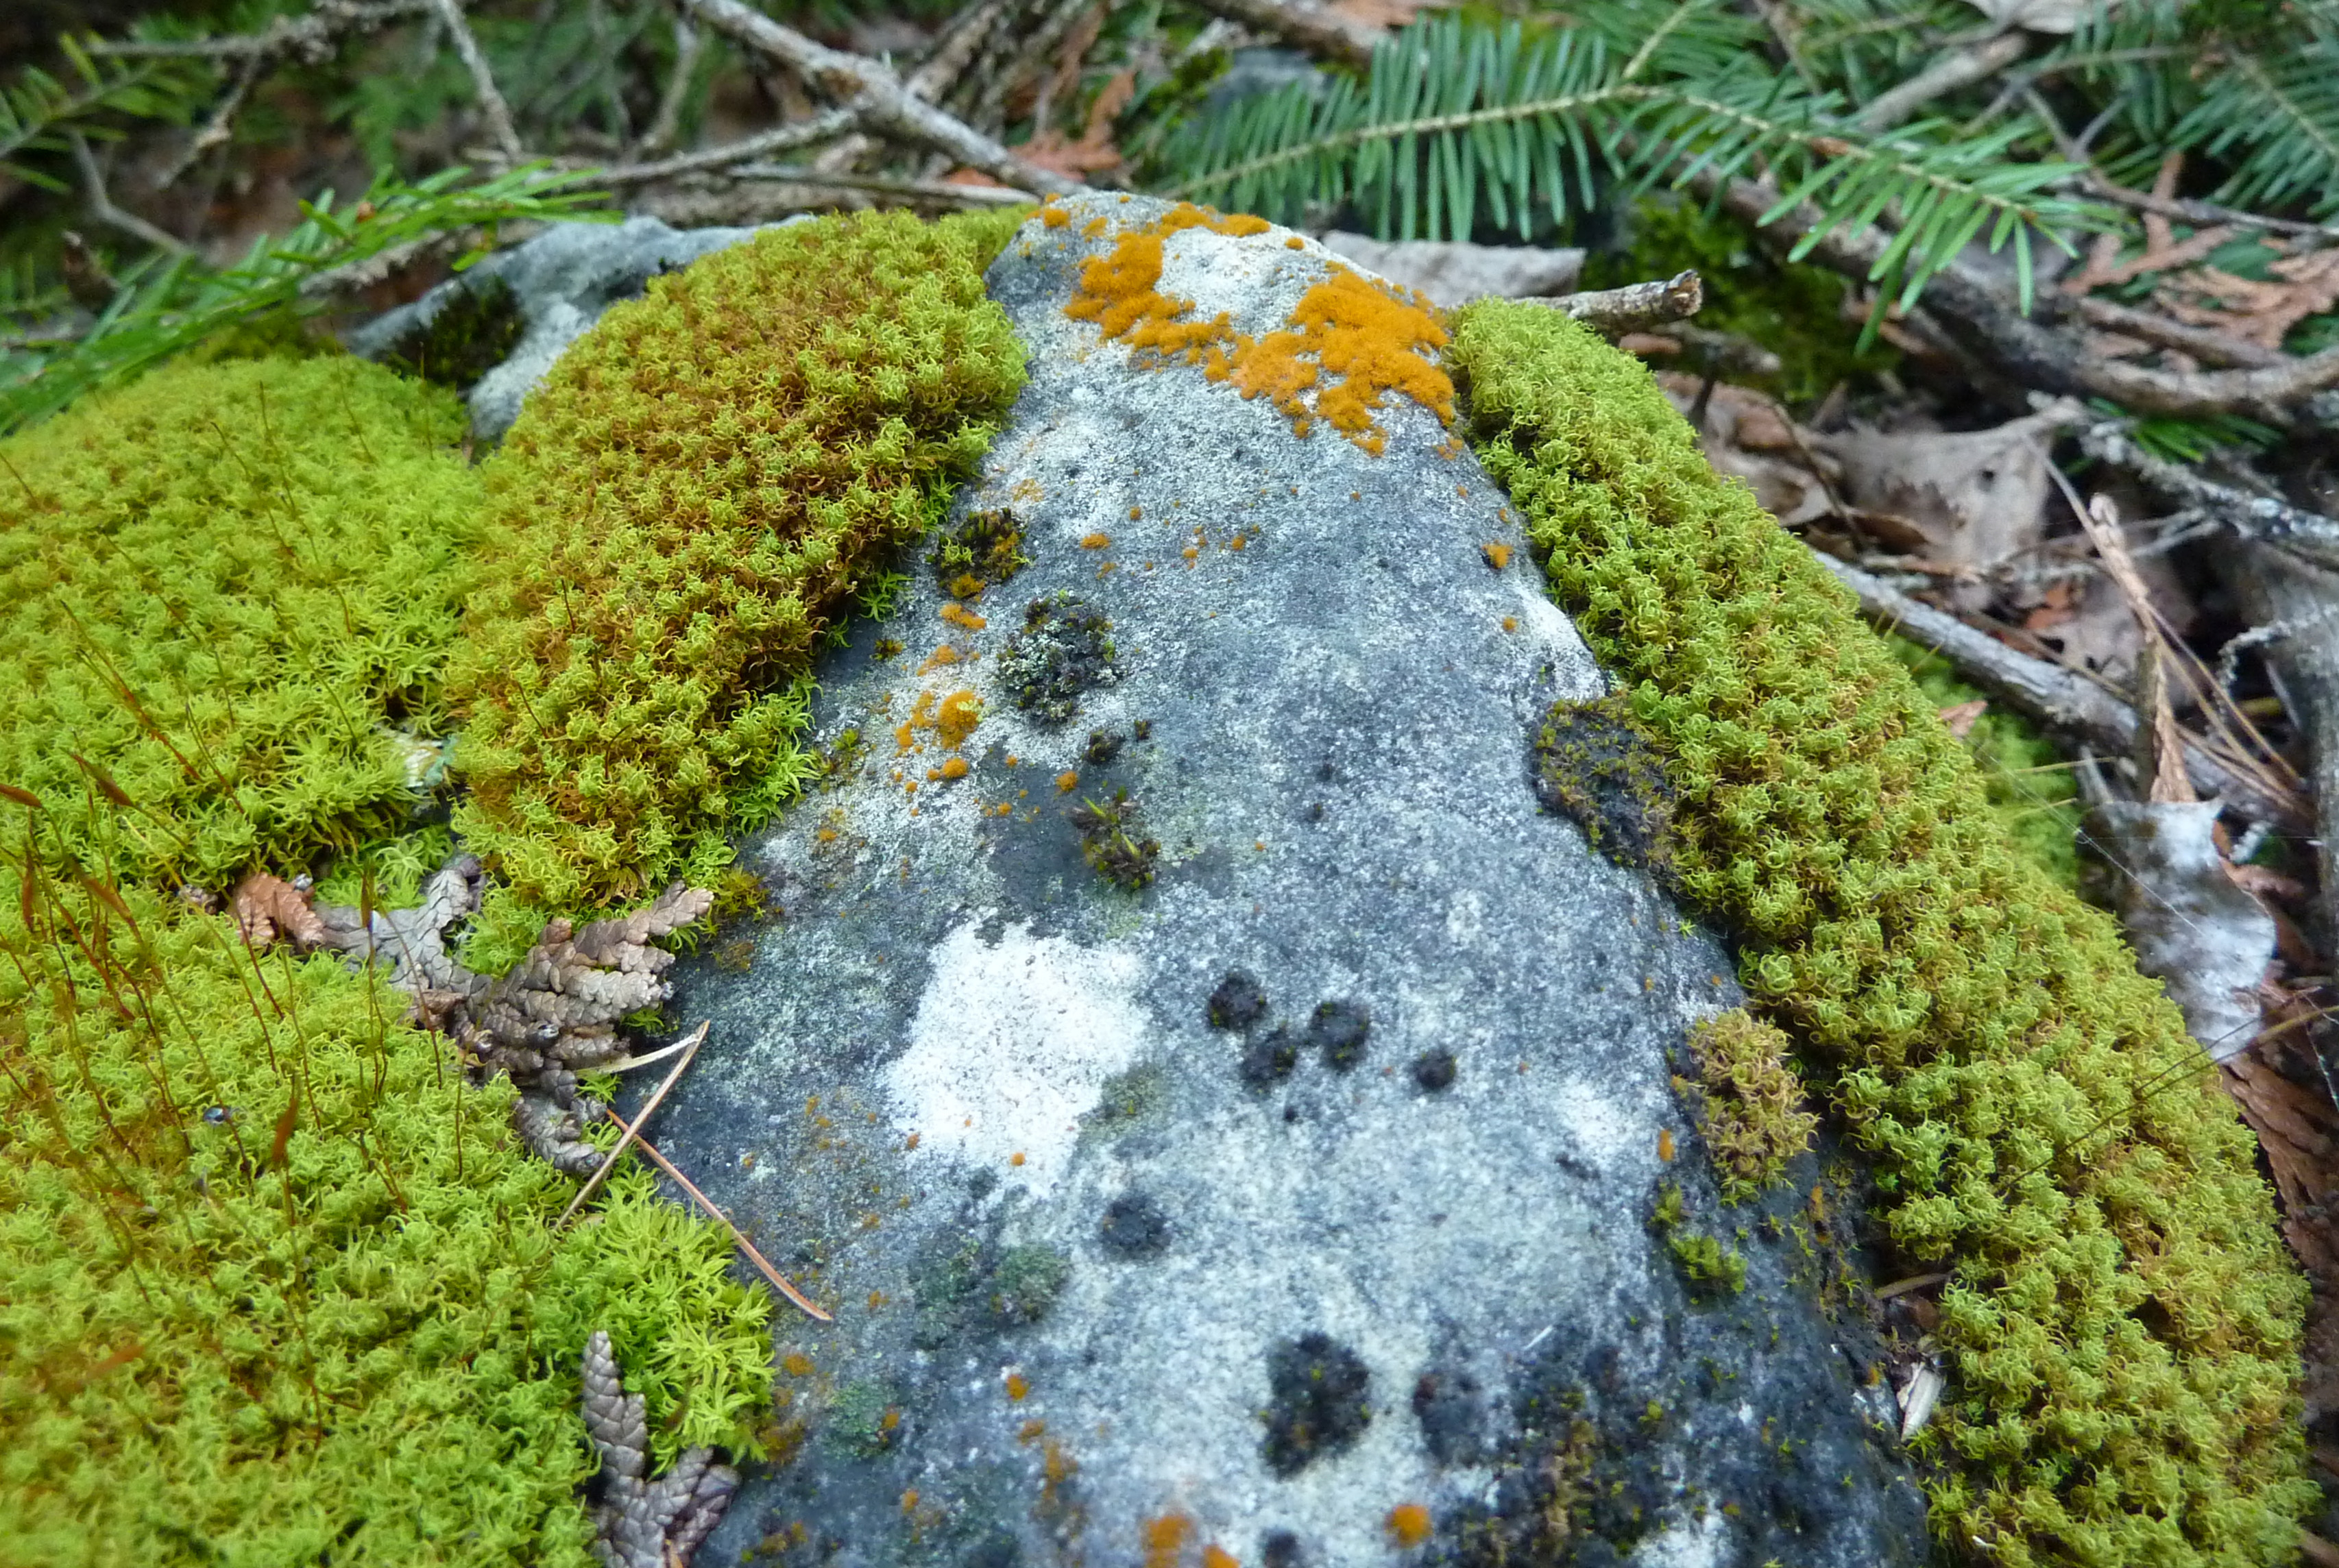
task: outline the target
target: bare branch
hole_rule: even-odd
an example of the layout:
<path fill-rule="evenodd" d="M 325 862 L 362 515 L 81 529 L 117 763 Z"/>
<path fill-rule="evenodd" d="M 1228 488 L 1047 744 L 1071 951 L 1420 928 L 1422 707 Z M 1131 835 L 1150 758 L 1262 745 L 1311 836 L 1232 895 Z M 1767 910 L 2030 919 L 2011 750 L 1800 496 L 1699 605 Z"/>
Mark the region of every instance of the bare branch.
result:
<path fill-rule="evenodd" d="M 1863 615 L 1943 655 L 1956 666 L 1962 679 L 2056 731 L 2077 737 L 2106 754 L 2127 754 L 2134 747 L 2138 723 L 2134 707 L 2070 670 L 2021 653 L 1955 616 L 1900 592 L 1867 572 L 1814 551 L 1814 557 L 1857 596 Z M 2297 832 L 2312 831 L 2314 814 L 2295 791 L 2279 789 L 2210 754 L 2196 736 L 2185 735 L 2186 774 L 2201 795 L 2221 798 L 2245 816 Z"/>
<path fill-rule="evenodd" d="M 247 56 L 240 64 L 229 89 L 188 146 L 154 182 L 157 189 L 166 189 L 183 176 L 203 155 L 231 140 L 233 119 L 269 62 L 259 56 Z"/>
<path fill-rule="evenodd" d="M 1360 69 L 1369 67 L 1375 49 L 1384 35 L 1381 31 L 1348 20 L 1309 0 L 1200 0 L 1203 8 L 1256 31 L 1280 38 L 1309 53 L 1327 56 Z"/>
<path fill-rule="evenodd" d="M 865 100 L 861 117 L 866 130 L 935 149 L 1009 184 L 1048 193 L 1071 193 L 1088 189 L 1083 183 L 1029 163 L 994 140 L 907 92 L 889 70 L 877 62 L 823 45 L 756 13 L 737 0 L 679 0 L 711 27 L 782 64 L 839 98 Z"/>
<path fill-rule="evenodd" d="M 937 103 L 982 46 L 994 25 L 1006 12 L 1010 0 L 980 0 L 951 21 L 928 57 L 914 69 L 904 83 L 904 91 L 923 102 Z M 824 173 L 848 173 L 879 145 L 872 137 L 855 132 L 822 154 L 814 167 Z"/>
<path fill-rule="evenodd" d="M 676 10 L 673 18 L 677 57 L 649 128 L 634 150 L 637 159 L 662 151 L 672 143 L 678 131 L 680 118 L 704 45 L 703 37 L 686 11 Z"/>
<path fill-rule="evenodd" d="M 844 106 L 716 147 L 652 162 L 600 169 L 579 160 L 562 160 L 563 165 L 591 173 L 595 185 L 620 186 L 639 185 L 725 168 L 821 142 L 849 131 L 864 117 L 868 105 L 864 98 Z"/>
<path fill-rule="evenodd" d="M 77 132 L 70 133 L 71 147 L 84 182 L 85 201 L 93 219 L 177 257 L 190 257 L 194 253 L 189 245 L 146 220 L 115 206 L 110 199 L 103 175 L 84 137 Z"/>
<path fill-rule="evenodd" d="M 432 0 L 435 11 L 449 32 L 458 54 L 471 76 L 483 117 L 505 160 L 514 165 L 526 162 L 526 153 L 507 104 L 496 84 L 486 60 L 464 18 L 459 0 Z"/>
<path fill-rule="evenodd" d="M 1522 302 L 1545 305 L 1577 321 L 1610 338 L 1649 330 L 1694 315 L 1702 306 L 1702 281 L 1695 271 L 1685 271 L 1668 280 L 1638 283 L 1619 288 L 1533 299 Z"/>
<path fill-rule="evenodd" d="M 1989 78 L 2023 58 L 2031 46 L 2031 35 L 2018 28 L 2010 28 L 1996 36 L 1943 53 L 1923 70 L 1872 100 L 1853 116 L 1850 123 L 1868 132 L 1880 132 L 1899 124 L 1922 105 L 1943 95 Z"/>
<path fill-rule="evenodd" d="M 2055 293 L 2045 297 L 2050 311 L 2067 314 L 2074 310 L 2088 325 L 2184 353 L 2208 363 L 2254 369 L 2295 363 L 2289 355 L 2213 330 L 2179 323 L 2161 315 L 2087 295 L 2073 299 Z"/>
<path fill-rule="evenodd" d="M 943 180 L 902 179 L 840 173 L 792 165 L 746 164 L 731 172 L 738 179 L 796 183 L 817 189 L 834 189 L 923 201 L 934 201 L 969 208 L 1031 204 L 1041 200 L 1037 193 L 1008 187 L 964 184 Z"/>
<path fill-rule="evenodd" d="M 330 60 L 343 33 L 370 31 L 430 12 L 436 0 L 321 0 L 310 14 L 297 18 L 277 16 L 263 32 L 209 38 L 165 41 L 92 41 L 86 47 L 92 56 L 119 58 L 204 58 L 217 60 L 254 59 L 271 63 L 281 57 L 296 56 L 313 65 Z"/>
<path fill-rule="evenodd" d="M 2271 497 L 2256 496 L 2207 478 L 2187 468 L 2150 455 L 2130 441 L 2117 423 L 2105 422 L 2081 431 L 2080 447 L 2090 456 L 2132 474 L 2171 500 L 2211 513 L 2242 537 L 2265 543 L 2325 568 L 2339 568 L 2339 520 L 2295 507 Z"/>

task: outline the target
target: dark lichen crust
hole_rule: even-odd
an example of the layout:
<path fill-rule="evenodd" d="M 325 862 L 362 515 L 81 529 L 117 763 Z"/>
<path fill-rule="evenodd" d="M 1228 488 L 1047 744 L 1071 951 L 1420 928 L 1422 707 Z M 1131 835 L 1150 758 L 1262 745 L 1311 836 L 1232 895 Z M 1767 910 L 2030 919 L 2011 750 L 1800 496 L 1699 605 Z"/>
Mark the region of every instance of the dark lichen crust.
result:
<path fill-rule="evenodd" d="M 1114 684 L 1120 679 L 1110 622 L 1081 597 L 1064 589 L 1027 605 L 1022 627 L 1010 635 L 997 660 L 998 677 L 1018 707 L 1043 724 L 1061 724 L 1075 715 L 1082 692 Z"/>
<path fill-rule="evenodd" d="M 1670 861 L 1669 841 L 1673 794 L 1656 751 L 1632 717 L 1630 705 L 1610 696 L 1593 703 L 1559 703 L 1549 711 L 1534 745 L 1534 776 L 1538 797 L 1546 810 L 1576 821 L 1593 847 L 1618 864 L 1663 871 Z"/>
<path fill-rule="evenodd" d="M 1935 1333 L 1953 1381 L 1917 1448 L 1936 1467 L 1929 1484 L 1935 1534 L 2005 1568 L 2052 1562 L 2232 1568 L 2285 1560 L 2317 1489 L 2304 1477 L 2297 1390 L 2304 1284 L 2285 1252 L 2249 1135 L 2212 1079 L 2175 1066 L 2198 1058 L 2177 1011 L 2137 969 L 2108 917 L 2082 904 L 2008 844 L 1967 754 L 1840 587 L 1741 486 L 1718 478 L 1644 369 L 1554 311 L 1490 301 L 1457 312 L 1454 359 L 1468 385 L 1477 453 L 1522 515 L 1553 590 L 1617 681 L 1616 703 L 1661 759 L 1673 800 L 1669 878 L 1740 940 L 1741 977 L 1760 1016 L 1787 1031 L 1827 1104 L 1873 1164 L 1887 1267 L 1949 1271 Z"/>
<path fill-rule="evenodd" d="M 1344 1451 L 1360 1437 L 1372 1418 L 1369 1370 L 1356 1352 L 1321 1332 L 1312 1330 L 1272 1346 L 1267 1359 L 1271 1400 L 1260 1415 L 1267 1427 L 1260 1452 L 1269 1469 L 1278 1476 L 1290 1477 L 1318 1458 Z"/>
<path fill-rule="evenodd" d="M 1021 525 L 1012 508 L 997 508 L 972 511 L 962 523 L 939 535 L 927 558 L 943 592 L 962 600 L 977 597 L 987 588 L 1003 584 L 1031 561 L 1022 550 Z"/>
<path fill-rule="evenodd" d="M 467 390 L 510 354 L 526 328 L 519 304 L 509 284 L 498 276 L 474 274 L 449 292 L 428 321 L 418 322 L 399 337 L 381 356 L 381 362 L 392 370 L 458 390 Z"/>

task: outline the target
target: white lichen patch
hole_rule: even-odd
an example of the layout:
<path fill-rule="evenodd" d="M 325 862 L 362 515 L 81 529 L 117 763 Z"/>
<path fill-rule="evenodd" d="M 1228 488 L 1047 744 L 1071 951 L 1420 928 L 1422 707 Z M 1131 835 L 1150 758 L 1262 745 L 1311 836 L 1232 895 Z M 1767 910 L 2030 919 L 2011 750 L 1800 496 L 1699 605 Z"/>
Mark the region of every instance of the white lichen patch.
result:
<path fill-rule="evenodd" d="M 1132 952 L 1087 948 L 1060 937 L 1033 937 L 1027 923 L 1008 924 L 992 943 L 982 940 L 979 915 L 952 929 L 930 953 L 931 971 L 912 1021 L 909 1048 L 886 1067 L 883 1080 L 901 1130 L 917 1135 L 922 1154 L 956 1158 L 1044 1198 L 1061 1178 L 1078 1139 L 1081 1116 L 1092 1108 L 1105 1081 L 1140 1059 L 1147 1025 L 1134 1000 L 1144 965 Z"/>

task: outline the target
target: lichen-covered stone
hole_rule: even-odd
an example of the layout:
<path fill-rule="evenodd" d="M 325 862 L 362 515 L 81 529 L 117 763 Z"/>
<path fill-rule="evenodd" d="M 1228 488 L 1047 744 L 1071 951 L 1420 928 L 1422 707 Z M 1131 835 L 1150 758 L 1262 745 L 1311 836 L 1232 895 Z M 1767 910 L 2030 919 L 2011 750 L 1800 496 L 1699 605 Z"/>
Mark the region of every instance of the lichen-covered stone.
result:
<path fill-rule="evenodd" d="M 823 661 L 814 724 L 838 768 L 746 855 L 782 909 L 745 974 L 686 963 L 676 1016 L 714 1020 L 709 1046 L 658 1116 L 657 1143 L 829 1307 L 835 1323 L 783 1325 L 781 1395 L 808 1437 L 785 1468 L 747 1481 L 708 1558 L 869 1563 L 1196 1561 L 1210 1545 L 1245 1563 L 1569 1562 L 1879 1565 L 1923 1560 L 1922 1507 L 1881 1427 L 1854 1325 L 1830 1322 L 1801 1284 L 1792 1198 L 1729 1211 L 1671 1078 L 1693 1021 L 1739 1001 L 1728 955 L 1638 869 L 1614 863 L 1536 800 L 1533 746 L 1554 701 L 1598 698 L 1604 678 L 1532 571 L 1501 498 L 1435 412 L 1393 382 L 1372 413 L 1382 450 L 1293 416 L 1304 380 L 1258 399 L 1181 360 L 1147 366 L 1067 311 L 1088 263 L 1164 206 L 1100 195 L 1027 225 L 988 277 L 1030 353 L 1031 379 L 953 520 L 1009 512 L 1025 566 L 995 587 L 916 573 L 892 614 Z M 1263 342 L 1334 266 L 1300 236 L 1187 225 L 1164 232 L 1158 293 Z M 1001 658 L 1030 606 L 1062 594 L 1107 623 L 1116 679 L 1072 693 L 1078 720 L 1019 705 Z M 1074 813 L 1127 790 L 1160 845 L 1150 883 L 1130 890 L 1091 869 Z M 1742 1266 L 1742 1290 L 1694 1278 L 1668 1236 L 1704 1237 Z M 1650 1223 L 1667 1188 L 1681 1218 Z"/>

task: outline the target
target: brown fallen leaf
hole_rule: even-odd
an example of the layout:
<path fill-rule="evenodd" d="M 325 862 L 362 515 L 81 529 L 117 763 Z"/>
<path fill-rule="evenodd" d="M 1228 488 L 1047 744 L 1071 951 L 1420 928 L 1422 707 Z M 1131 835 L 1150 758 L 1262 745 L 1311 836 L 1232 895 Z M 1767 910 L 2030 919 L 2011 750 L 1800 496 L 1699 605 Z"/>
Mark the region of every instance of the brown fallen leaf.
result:
<path fill-rule="evenodd" d="M 253 949 L 266 948 L 281 937 L 290 941 L 298 952 L 309 952 L 329 944 L 331 933 L 311 906 L 311 892 L 268 873 L 252 873 L 238 884 L 232 898 L 232 911 L 242 940 Z"/>
<path fill-rule="evenodd" d="M 1939 709 L 1939 717 L 1951 734 L 1961 740 L 1969 736 L 1976 722 L 1989 708 L 1988 699 L 1977 698 L 1969 701 L 1944 706 Z"/>

